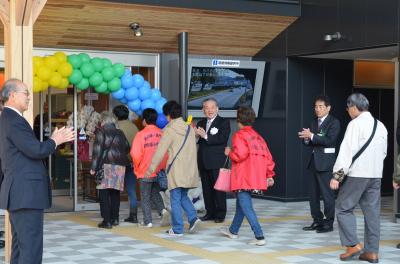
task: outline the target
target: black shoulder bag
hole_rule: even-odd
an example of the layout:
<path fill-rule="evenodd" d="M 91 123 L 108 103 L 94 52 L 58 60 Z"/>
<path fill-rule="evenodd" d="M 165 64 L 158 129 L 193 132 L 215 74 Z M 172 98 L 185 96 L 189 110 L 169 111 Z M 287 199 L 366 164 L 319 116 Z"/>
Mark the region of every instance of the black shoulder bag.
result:
<path fill-rule="evenodd" d="M 377 119 L 374 119 L 374 123 L 373 130 L 370 137 L 360 150 L 353 156 L 352 161 L 349 167 L 349 170 L 351 167 L 357 159 L 364 151 L 367 148 L 375 134 L 377 126 Z M 343 183 L 344 180 L 346 175 L 344 173 L 343 169 L 341 169 L 338 171 L 333 173 L 333 178 L 340 182 L 341 183 Z"/>

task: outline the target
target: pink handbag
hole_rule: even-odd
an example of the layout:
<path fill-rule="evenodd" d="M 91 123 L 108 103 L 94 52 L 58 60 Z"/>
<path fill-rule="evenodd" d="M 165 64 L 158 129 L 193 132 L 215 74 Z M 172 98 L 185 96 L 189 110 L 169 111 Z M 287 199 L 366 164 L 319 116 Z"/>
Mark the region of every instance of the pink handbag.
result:
<path fill-rule="evenodd" d="M 214 189 L 219 190 L 217 191 L 230 192 L 231 190 L 231 170 L 229 169 L 224 168 L 220 168 L 218 177 L 216 182 L 214 186 Z"/>

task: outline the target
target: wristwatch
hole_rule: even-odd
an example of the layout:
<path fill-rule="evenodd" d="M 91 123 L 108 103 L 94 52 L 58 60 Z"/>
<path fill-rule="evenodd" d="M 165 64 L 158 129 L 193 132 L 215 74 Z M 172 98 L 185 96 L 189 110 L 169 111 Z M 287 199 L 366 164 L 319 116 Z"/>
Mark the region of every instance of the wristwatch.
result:
<path fill-rule="evenodd" d="M 333 173 L 333 178 L 339 182 L 342 182 L 344 178 L 346 175 L 344 174 L 344 170 L 342 169 L 338 170 L 340 171 L 334 172 Z"/>

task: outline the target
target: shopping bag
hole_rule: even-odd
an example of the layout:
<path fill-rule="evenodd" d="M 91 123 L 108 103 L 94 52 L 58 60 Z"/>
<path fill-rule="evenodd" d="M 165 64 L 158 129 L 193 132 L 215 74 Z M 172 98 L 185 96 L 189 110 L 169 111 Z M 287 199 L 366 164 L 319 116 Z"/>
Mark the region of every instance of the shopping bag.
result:
<path fill-rule="evenodd" d="M 214 186 L 214 189 L 219 190 L 217 191 L 230 192 L 231 190 L 231 170 L 226 168 L 222 168 L 219 170 L 219 174 L 216 182 Z"/>

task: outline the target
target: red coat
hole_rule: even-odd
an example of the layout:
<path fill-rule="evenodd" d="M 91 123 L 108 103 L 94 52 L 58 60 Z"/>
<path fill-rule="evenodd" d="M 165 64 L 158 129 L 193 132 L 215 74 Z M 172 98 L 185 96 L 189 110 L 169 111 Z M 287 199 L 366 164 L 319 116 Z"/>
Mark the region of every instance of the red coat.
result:
<path fill-rule="evenodd" d="M 250 190 L 267 190 L 267 178 L 272 178 L 275 174 L 274 169 L 275 165 L 272 156 L 264 139 L 250 126 L 245 126 L 236 133 L 234 135 L 232 141 L 232 150 L 229 155 L 232 162 L 231 177 L 231 185 L 232 191 L 243 189 Z"/>

